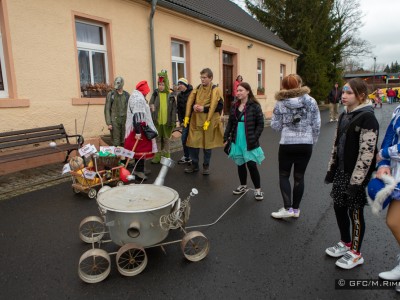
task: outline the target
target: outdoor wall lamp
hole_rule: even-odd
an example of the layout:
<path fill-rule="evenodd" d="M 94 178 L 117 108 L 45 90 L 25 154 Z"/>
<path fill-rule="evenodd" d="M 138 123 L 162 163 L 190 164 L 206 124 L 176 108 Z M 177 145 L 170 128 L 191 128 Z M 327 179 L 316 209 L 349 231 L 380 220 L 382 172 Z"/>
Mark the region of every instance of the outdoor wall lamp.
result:
<path fill-rule="evenodd" d="M 214 41 L 215 47 L 219 48 L 220 46 L 221 48 L 222 43 L 222 39 L 220 39 L 219 35 L 215 34 L 215 38 Z"/>
<path fill-rule="evenodd" d="M 250 49 L 253 47 L 253 44 L 251 43 L 247 46 L 249 50 Z"/>

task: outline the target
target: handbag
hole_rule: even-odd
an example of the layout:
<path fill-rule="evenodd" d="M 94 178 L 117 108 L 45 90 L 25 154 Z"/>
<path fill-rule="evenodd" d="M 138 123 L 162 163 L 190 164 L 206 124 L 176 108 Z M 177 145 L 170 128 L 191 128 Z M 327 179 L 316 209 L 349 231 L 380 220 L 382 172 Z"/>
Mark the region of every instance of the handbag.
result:
<path fill-rule="evenodd" d="M 224 152 L 228 155 L 229 155 L 231 148 L 231 146 L 232 142 L 230 137 L 229 137 L 225 146 L 224 147 Z"/>
<path fill-rule="evenodd" d="M 147 125 L 141 125 L 141 127 L 143 131 L 144 134 L 148 140 L 150 140 L 156 138 L 158 135 L 158 133 L 153 130 Z"/>
<path fill-rule="evenodd" d="M 232 133 L 235 131 L 238 124 L 237 122 L 235 126 L 233 129 L 232 129 L 227 140 L 227 142 L 225 146 L 224 147 L 224 151 L 228 156 L 229 154 L 231 149 L 232 141 Z M 242 111 L 239 115 L 238 119 L 237 117 L 238 123 L 240 119 L 244 113 L 244 111 Z"/>

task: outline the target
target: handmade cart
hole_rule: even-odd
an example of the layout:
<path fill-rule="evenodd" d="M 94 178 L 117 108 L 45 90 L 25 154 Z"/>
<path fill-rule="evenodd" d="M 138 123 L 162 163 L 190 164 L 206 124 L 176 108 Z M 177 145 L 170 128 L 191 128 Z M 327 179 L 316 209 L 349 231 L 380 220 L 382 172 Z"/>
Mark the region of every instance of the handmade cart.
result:
<path fill-rule="evenodd" d="M 104 186 L 98 193 L 97 202 L 102 216 L 90 216 L 80 222 L 79 235 L 82 241 L 92 244 L 92 248 L 84 253 L 79 260 L 78 270 L 79 278 L 88 283 L 96 283 L 102 281 L 109 275 L 111 263 L 110 255 L 116 255 L 116 262 L 118 270 L 124 276 L 134 276 L 143 271 L 147 264 L 147 256 L 144 249 L 176 243 L 180 243 L 181 248 L 185 258 L 191 261 L 199 261 L 206 257 L 209 251 L 209 243 L 207 239 L 202 233 L 197 231 L 187 232 L 185 226 L 190 214 L 190 198 L 197 194 L 197 190 L 193 189 L 188 197 L 182 201 L 176 191 L 171 188 L 163 186 L 164 180 L 168 169 L 174 165 L 173 161 L 167 158 L 161 158 L 162 168 L 154 184 L 134 184 L 112 188 Z M 163 242 L 167 237 L 170 229 L 179 229 L 185 234 L 181 240 Z M 105 242 L 113 242 L 121 247 L 117 252 L 109 253 L 99 247 Z M 112 240 L 102 240 L 107 233 Z"/>
<path fill-rule="evenodd" d="M 112 184 L 119 186 L 124 185 L 124 182 L 120 178 L 120 170 L 125 166 L 121 165 L 118 165 L 119 157 L 114 156 L 106 157 L 102 157 L 95 154 L 91 156 L 91 160 L 93 165 L 93 169 L 97 176 L 91 179 L 86 176 L 83 170 L 71 171 L 70 172 L 72 179 L 72 186 L 73 192 L 77 194 L 82 192 L 87 194 L 90 199 L 92 199 L 96 197 L 98 189 L 99 189 L 105 185 Z"/>

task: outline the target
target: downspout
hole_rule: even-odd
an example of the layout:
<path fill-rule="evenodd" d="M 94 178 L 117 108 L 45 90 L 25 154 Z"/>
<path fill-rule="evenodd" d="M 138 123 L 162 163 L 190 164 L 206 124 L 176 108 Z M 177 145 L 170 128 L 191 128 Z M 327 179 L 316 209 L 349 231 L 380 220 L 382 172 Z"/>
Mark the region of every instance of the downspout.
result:
<path fill-rule="evenodd" d="M 152 72 L 153 90 L 157 89 L 156 88 L 156 71 L 155 52 L 154 32 L 154 16 L 156 8 L 157 2 L 157 0 L 152 0 L 151 2 L 152 8 L 151 6 L 150 23 L 150 32 L 151 52 Z"/>

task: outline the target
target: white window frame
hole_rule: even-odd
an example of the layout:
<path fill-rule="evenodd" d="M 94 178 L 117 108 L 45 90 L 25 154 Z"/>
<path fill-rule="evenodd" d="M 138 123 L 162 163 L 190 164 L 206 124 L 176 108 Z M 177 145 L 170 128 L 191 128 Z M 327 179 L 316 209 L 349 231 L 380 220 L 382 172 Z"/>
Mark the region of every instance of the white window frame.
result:
<path fill-rule="evenodd" d="M 4 89 L 2 92 L 0 89 L 0 98 L 9 98 L 8 88 L 8 84 L 6 70 L 4 54 L 3 48 L 2 35 L 0 31 L 0 55 L 1 69 L 3 81 Z"/>
<path fill-rule="evenodd" d="M 105 58 L 105 73 L 106 79 L 105 77 L 106 82 L 104 83 L 109 83 L 108 69 L 108 65 L 107 44 L 107 37 L 105 27 L 104 25 L 94 22 L 84 21 L 80 19 L 75 19 L 75 24 L 77 23 L 81 23 L 96 26 L 101 28 L 102 29 L 102 33 L 104 45 L 82 42 L 77 41 L 77 51 L 81 50 L 84 51 L 88 51 L 89 53 L 90 76 L 90 83 L 94 85 L 94 78 L 93 65 L 92 56 L 93 52 L 96 52 L 103 53 Z"/>
<path fill-rule="evenodd" d="M 175 63 L 176 65 L 175 71 L 176 70 L 175 74 L 172 74 L 172 78 L 173 84 L 177 84 L 178 78 L 179 80 L 178 69 L 178 63 L 183 63 L 184 67 L 184 73 L 183 77 L 187 78 L 186 77 L 186 71 L 187 73 L 186 63 L 186 45 L 184 42 L 180 42 L 175 40 L 172 40 L 171 43 L 171 49 L 173 43 L 181 45 L 183 45 L 183 57 L 173 56 L 171 52 L 171 61 L 172 73 L 174 69 L 173 67 L 172 67 Z"/>
<path fill-rule="evenodd" d="M 261 59 L 257 59 L 257 88 L 264 88 L 263 83 L 264 82 L 263 75 L 263 60 Z M 260 74 L 261 79 L 259 82 L 258 77 Z M 259 63 L 260 61 L 261 69 L 259 69 L 259 68 Z M 261 82 L 261 86 L 259 85 Z"/>
<path fill-rule="evenodd" d="M 280 64 L 280 82 L 282 82 L 283 78 L 285 75 L 286 69 L 286 65 L 282 64 Z"/>

